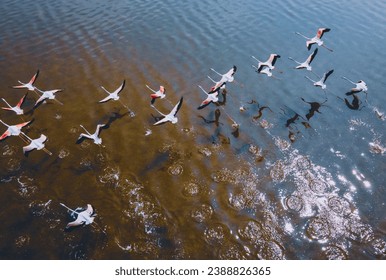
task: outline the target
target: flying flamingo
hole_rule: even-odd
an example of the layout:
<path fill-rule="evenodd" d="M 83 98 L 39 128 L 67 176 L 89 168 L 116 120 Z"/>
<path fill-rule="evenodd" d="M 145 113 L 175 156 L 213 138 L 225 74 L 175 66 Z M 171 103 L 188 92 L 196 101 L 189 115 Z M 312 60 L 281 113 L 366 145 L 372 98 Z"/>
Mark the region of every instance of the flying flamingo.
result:
<path fill-rule="evenodd" d="M 58 104 L 62 105 L 64 104 L 57 100 L 55 94 L 62 91 L 62 89 L 58 89 L 50 90 L 43 91 L 35 87 L 35 89 L 41 93 L 43 94 L 39 97 L 34 106 L 35 107 L 40 103 L 45 100 L 48 99 L 56 101 Z"/>
<path fill-rule="evenodd" d="M 199 85 L 198 87 L 207 95 L 207 97 L 200 105 L 197 109 L 201 109 L 203 108 L 212 102 L 217 102 L 218 100 L 219 88 L 217 91 L 213 92 L 212 91 L 208 93 Z"/>
<path fill-rule="evenodd" d="M 83 125 L 80 125 L 80 127 L 81 127 L 85 130 L 86 134 L 85 133 L 81 133 L 78 139 L 79 140 L 83 138 L 87 138 L 93 140 L 94 143 L 98 145 L 102 143 L 102 139 L 99 136 L 101 129 L 102 128 L 106 126 L 106 124 L 98 124 L 94 133 L 95 134 L 92 134 L 88 131 L 87 131 Z"/>
<path fill-rule="evenodd" d="M 278 57 L 279 59 L 280 57 L 280 55 L 276 54 L 270 54 L 270 55 L 267 61 L 263 62 L 257 59 L 256 57 L 252 56 L 251 57 L 257 61 L 258 61 L 258 66 L 254 68 L 256 68 L 258 73 L 260 73 L 265 66 L 269 68 L 271 70 L 272 70 L 276 67 L 274 65 Z"/>
<path fill-rule="evenodd" d="M 107 97 L 99 101 L 99 103 L 103 103 L 108 101 L 111 100 L 115 100 L 115 101 L 119 100 L 119 94 L 123 89 L 125 85 L 125 80 L 123 80 L 122 84 L 113 92 L 111 92 L 107 91 L 102 85 L 101 87 L 108 95 Z M 126 107 L 122 102 L 121 104 Z"/>
<path fill-rule="evenodd" d="M 322 89 L 326 89 L 326 85 L 325 83 L 327 79 L 334 71 L 335 70 L 329 70 L 329 71 L 324 73 L 322 77 L 319 81 L 315 81 L 310 78 L 307 76 L 304 77 L 306 78 L 312 82 L 313 82 L 313 85 L 317 87 L 321 87 Z"/>
<path fill-rule="evenodd" d="M 75 220 L 74 221 L 67 224 L 66 229 L 70 228 L 71 227 L 83 225 L 88 225 L 94 222 L 94 219 L 96 215 L 93 208 L 91 204 L 87 204 L 87 209 L 77 208 L 74 210 L 68 207 L 62 203 L 60 203 L 60 205 L 72 212 L 70 213 L 73 218 L 75 213 L 77 216 Z"/>
<path fill-rule="evenodd" d="M 47 141 L 47 137 L 43 134 L 38 138 L 34 139 L 32 139 L 25 134 L 26 133 L 20 132 L 30 141 L 29 145 L 23 147 L 23 153 L 25 154 L 35 149 L 38 150 L 42 150 L 42 149 L 48 154 L 51 156 L 53 154 L 45 148 L 45 144 L 43 144 Z"/>
<path fill-rule="evenodd" d="M 301 36 L 306 39 L 307 39 L 306 44 L 308 50 L 310 50 L 311 46 L 316 43 L 318 46 L 322 46 L 326 48 L 328 50 L 332 52 L 333 50 L 325 46 L 323 41 L 321 39 L 325 32 L 329 32 L 331 30 L 328 28 L 320 28 L 317 30 L 317 34 L 312 38 L 307 37 L 304 35 L 298 32 L 295 32 L 296 34 Z"/>
<path fill-rule="evenodd" d="M 13 86 L 13 88 L 19 88 L 17 89 L 25 88 L 29 90 L 29 91 L 33 91 L 35 90 L 35 86 L 33 85 L 37 78 L 39 73 L 39 71 L 38 69 L 35 75 L 34 75 L 28 83 L 24 83 L 20 81 L 18 81 L 20 84 L 21 85 Z"/>
<path fill-rule="evenodd" d="M 366 84 L 363 80 L 360 80 L 356 83 L 345 77 L 342 77 L 342 79 L 344 79 L 355 85 L 355 88 L 352 88 L 348 93 L 347 91 L 346 95 L 351 95 L 355 93 L 361 92 L 361 91 L 365 92 L 366 96 L 366 100 L 367 98 L 367 92 L 368 88 Z"/>
<path fill-rule="evenodd" d="M 289 59 L 297 63 L 299 65 L 294 68 L 298 69 L 304 69 L 304 68 L 308 70 L 308 71 L 312 71 L 311 63 L 315 57 L 318 51 L 317 47 L 308 57 L 305 62 L 299 62 L 295 60 L 291 57 L 289 57 Z"/>
<path fill-rule="evenodd" d="M 27 95 L 26 93 L 20 100 L 17 104 L 17 105 L 13 107 L 3 98 L 2 99 L 7 105 L 9 107 L 2 107 L 2 109 L 10 111 L 14 111 L 17 115 L 23 115 L 24 113 L 23 109 L 21 109 L 21 105 L 22 105 Z"/>
<path fill-rule="evenodd" d="M 234 80 L 234 75 L 237 70 L 237 66 L 233 66 L 229 71 L 224 74 L 221 74 L 212 68 L 209 69 L 211 70 L 220 76 L 222 76 L 221 77 L 220 81 L 216 82 L 215 86 L 213 87 L 213 91 L 214 91 L 218 88 L 224 88 L 226 83 L 229 82 L 233 82 Z M 209 76 L 207 77 L 209 78 L 213 81 Z"/>
<path fill-rule="evenodd" d="M 19 124 L 13 125 L 9 125 L 0 120 L 0 121 L 3 125 L 7 126 L 7 130 L 0 136 L 0 140 L 2 140 L 10 136 L 19 136 L 26 142 L 26 140 L 20 136 L 21 131 L 21 129 L 30 123 L 31 123 L 31 121 L 25 122 Z"/>
<path fill-rule="evenodd" d="M 182 105 L 183 99 L 183 97 L 181 97 L 180 101 L 176 104 L 169 114 L 166 115 L 162 113 L 153 105 L 151 105 L 157 112 L 163 116 L 163 118 L 155 123 L 153 124 L 155 125 L 164 124 L 162 123 L 170 122 L 173 124 L 174 124 L 178 122 L 178 118 L 176 116 Z"/>
<path fill-rule="evenodd" d="M 154 90 L 147 85 L 145 85 L 147 88 L 153 92 L 154 93 L 150 95 L 151 99 L 151 104 L 154 104 L 155 100 L 158 98 L 162 99 L 166 97 L 165 90 L 164 86 L 161 85 L 159 90 L 157 91 Z"/>

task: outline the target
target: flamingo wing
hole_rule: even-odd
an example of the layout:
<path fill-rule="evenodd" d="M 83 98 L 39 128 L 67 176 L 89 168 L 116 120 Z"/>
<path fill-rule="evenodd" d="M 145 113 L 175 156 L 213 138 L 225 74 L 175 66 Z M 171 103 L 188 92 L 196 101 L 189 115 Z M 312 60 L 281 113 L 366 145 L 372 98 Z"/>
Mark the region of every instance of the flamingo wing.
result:
<path fill-rule="evenodd" d="M 0 140 L 2 140 L 8 137 L 9 135 L 10 137 L 10 131 L 9 130 L 5 131 L 0 137 Z"/>
<path fill-rule="evenodd" d="M 316 55 L 318 51 L 318 48 L 316 48 L 313 52 L 308 58 L 307 61 L 309 65 L 311 62 L 312 62 Z"/>
<path fill-rule="evenodd" d="M 324 74 L 322 78 L 322 81 L 325 82 L 328 78 L 334 71 L 333 69 L 325 73 Z"/>
<path fill-rule="evenodd" d="M 32 121 L 27 121 L 29 122 L 26 122 L 15 125 L 17 128 L 22 128 L 30 123 Z"/>
<path fill-rule="evenodd" d="M 37 147 L 32 143 L 34 142 L 32 142 L 28 145 L 23 147 L 23 152 L 24 154 L 30 151 L 31 151 Z"/>
<path fill-rule="evenodd" d="M 110 94 L 109 96 L 108 96 L 105 98 L 99 101 L 99 103 L 103 103 L 108 101 L 113 98 L 111 96 Z"/>
<path fill-rule="evenodd" d="M 181 97 L 180 101 L 177 103 L 170 113 L 171 115 L 175 116 L 177 114 L 181 107 L 183 102 L 183 97 Z"/>
<path fill-rule="evenodd" d="M 159 125 L 165 123 L 169 121 L 169 118 L 165 117 L 162 118 L 162 119 L 153 124 L 154 125 Z"/>
<path fill-rule="evenodd" d="M 119 88 L 115 91 L 117 95 L 124 89 L 125 85 L 125 80 L 123 80 L 123 81 Z"/>
<path fill-rule="evenodd" d="M 20 108 L 24 101 L 27 95 L 26 93 L 20 100 L 16 106 L 16 107 Z"/>
<path fill-rule="evenodd" d="M 317 33 L 316 37 L 320 39 L 321 39 L 325 32 L 328 32 L 332 29 L 328 28 L 319 28 L 317 32 Z"/>
<path fill-rule="evenodd" d="M 39 74 L 39 70 L 37 70 L 36 74 L 32 77 L 28 84 L 31 84 L 32 85 L 36 80 Z"/>

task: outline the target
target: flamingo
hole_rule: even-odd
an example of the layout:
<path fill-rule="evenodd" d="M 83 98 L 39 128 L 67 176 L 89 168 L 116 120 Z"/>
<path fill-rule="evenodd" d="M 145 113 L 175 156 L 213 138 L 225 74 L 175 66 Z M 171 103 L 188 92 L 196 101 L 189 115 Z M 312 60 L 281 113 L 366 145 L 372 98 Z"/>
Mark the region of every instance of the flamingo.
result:
<path fill-rule="evenodd" d="M 181 97 L 180 101 L 176 104 L 169 114 L 166 115 L 162 113 L 152 105 L 150 106 L 152 107 L 160 114 L 164 117 L 163 118 L 155 123 L 153 124 L 155 125 L 164 124 L 162 123 L 170 122 L 173 124 L 177 123 L 178 122 L 178 118 L 176 116 L 182 105 L 183 99 L 183 97 Z"/>
<path fill-rule="evenodd" d="M 326 48 L 328 50 L 332 52 L 333 50 L 325 46 L 323 41 L 321 39 L 325 32 L 329 32 L 331 30 L 328 28 L 319 28 L 317 31 L 316 35 L 312 38 L 307 37 L 304 35 L 298 32 L 295 32 L 296 34 L 301 36 L 306 39 L 307 39 L 306 44 L 308 50 L 310 50 L 310 49 L 313 44 L 317 44 L 318 46 L 322 46 Z"/>
<path fill-rule="evenodd" d="M 215 85 L 211 87 L 210 93 L 213 93 L 219 90 L 220 89 L 224 89 L 226 85 L 226 82 L 222 81 L 224 80 L 216 81 L 209 76 L 207 76 L 214 84 L 215 82 Z"/>
<path fill-rule="evenodd" d="M 25 134 L 26 133 L 20 132 L 30 141 L 29 145 L 23 147 L 23 153 L 25 154 L 35 149 L 38 150 L 43 150 L 50 155 L 52 155 L 52 153 L 46 149 L 45 148 L 45 144 L 43 144 L 47 141 L 47 137 L 43 134 L 38 138 L 34 139 L 32 139 Z"/>
<path fill-rule="evenodd" d="M 43 91 L 35 87 L 35 89 L 41 93 L 43 94 L 39 97 L 34 106 L 35 107 L 40 103 L 45 100 L 47 99 L 54 100 L 60 104 L 61 105 L 63 105 L 64 104 L 57 100 L 55 94 L 62 91 L 62 89 L 58 89 Z"/>
<path fill-rule="evenodd" d="M 276 67 L 274 65 L 278 57 L 279 59 L 280 57 L 280 55 L 276 54 L 270 54 L 270 55 L 267 61 L 263 62 L 257 59 L 256 57 L 252 56 L 251 57 L 257 61 L 258 61 L 258 66 L 256 68 L 258 73 L 260 73 L 265 66 L 269 68 L 271 70 L 272 70 Z"/>
<path fill-rule="evenodd" d="M 87 204 L 86 210 L 79 207 L 74 210 L 68 207 L 62 203 L 60 203 L 60 205 L 72 212 L 71 213 L 70 215 L 75 218 L 74 214 L 77 214 L 76 219 L 72 222 L 71 222 L 66 225 L 66 229 L 70 228 L 71 227 L 83 225 L 87 225 L 92 224 L 96 215 L 96 214 L 91 204 Z"/>
<path fill-rule="evenodd" d="M 218 100 L 219 88 L 217 91 L 213 92 L 212 91 L 208 93 L 199 85 L 198 87 L 207 95 L 207 97 L 200 105 L 197 109 L 201 109 L 203 108 L 212 102 L 217 102 Z"/>
<path fill-rule="evenodd" d="M 329 71 L 324 73 L 322 77 L 319 81 L 315 81 L 310 78 L 307 76 L 304 77 L 306 78 L 312 82 L 313 82 L 313 85 L 317 87 L 322 87 L 320 88 L 324 89 L 326 88 L 326 84 L 325 83 L 327 79 L 334 71 L 335 70 L 329 70 Z"/>
<path fill-rule="evenodd" d="M 17 105 L 13 107 L 3 98 L 2 99 L 7 105 L 9 107 L 2 107 L 2 109 L 10 111 L 14 111 L 17 115 L 23 115 L 24 113 L 23 109 L 21 109 L 21 105 L 22 105 L 27 95 L 26 93 L 20 100 L 17 104 Z"/>
<path fill-rule="evenodd" d="M 221 77 L 220 81 L 216 82 L 216 84 L 213 88 L 213 92 L 214 91 L 218 88 L 224 88 L 226 83 L 229 82 L 233 82 L 234 80 L 234 75 L 237 70 L 237 66 L 233 66 L 229 71 L 224 74 L 221 74 L 212 68 L 209 69 L 211 70 L 220 76 L 222 76 Z M 208 77 L 213 81 L 209 76 Z"/>
<path fill-rule="evenodd" d="M 165 90 L 164 86 L 161 85 L 158 91 L 156 91 L 151 88 L 147 85 L 145 85 L 145 86 L 154 93 L 149 96 L 153 99 L 151 99 L 151 104 L 154 104 L 155 100 L 158 98 L 162 99 L 166 97 Z"/>
<path fill-rule="evenodd" d="M 37 78 L 39 73 L 39 71 L 38 69 L 35 75 L 34 75 L 28 83 L 24 83 L 20 81 L 18 81 L 20 84 L 21 85 L 13 86 L 13 88 L 19 88 L 17 89 L 25 88 L 29 90 L 29 91 L 33 91 L 35 90 L 35 86 L 33 85 Z"/>
<path fill-rule="evenodd" d="M 102 128 L 106 126 L 106 124 L 98 124 L 94 133 L 95 134 L 91 134 L 88 130 L 87 132 L 86 128 L 82 125 L 79 126 L 81 127 L 85 130 L 86 134 L 85 133 L 81 133 L 78 139 L 79 140 L 83 138 L 87 138 L 93 140 L 94 143 L 98 145 L 102 143 L 102 139 L 99 136 L 101 129 Z"/>
<path fill-rule="evenodd" d="M 295 60 L 291 57 L 289 57 L 289 59 L 297 63 L 299 65 L 294 68 L 298 69 L 304 69 L 304 68 L 308 70 L 308 71 L 312 71 L 311 63 L 315 57 L 318 51 L 317 47 L 308 57 L 305 62 L 299 62 Z"/>
<path fill-rule="evenodd" d="M 111 92 L 107 91 L 102 85 L 101 87 L 108 95 L 107 97 L 99 101 L 99 103 L 103 103 L 108 101 L 111 100 L 115 100 L 115 101 L 119 100 L 119 94 L 123 89 L 125 85 L 125 80 L 123 80 L 122 84 L 113 92 Z M 124 104 L 121 105 L 125 106 Z"/>
<path fill-rule="evenodd" d="M 2 140 L 10 136 L 20 136 L 21 130 L 22 128 L 31 123 L 31 121 L 25 122 L 19 124 L 13 125 L 9 125 L 5 123 L 1 120 L 0 121 L 3 125 L 7 126 L 7 130 L 0 136 L 0 140 Z"/>
<path fill-rule="evenodd" d="M 367 92 L 368 88 L 366 83 L 362 80 L 360 80 L 356 83 L 345 77 L 342 77 L 342 79 L 344 79 L 355 85 L 355 88 L 352 88 L 348 93 L 347 91 L 346 95 L 351 95 L 355 93 L 361 92 L 361 91 L 365 92 L 366 96 L 366 100 L 367 98 Z"/>
<path fill-rule="evenodd" d="M 251 66 L 257 70 L 255 71 L 261 74 L 265 74 L 269 77 L 273 76 L 271 69 L 269 67 L 265 67 L 263 66 L 260 68 L 259 68 L 254 65 Z"/>

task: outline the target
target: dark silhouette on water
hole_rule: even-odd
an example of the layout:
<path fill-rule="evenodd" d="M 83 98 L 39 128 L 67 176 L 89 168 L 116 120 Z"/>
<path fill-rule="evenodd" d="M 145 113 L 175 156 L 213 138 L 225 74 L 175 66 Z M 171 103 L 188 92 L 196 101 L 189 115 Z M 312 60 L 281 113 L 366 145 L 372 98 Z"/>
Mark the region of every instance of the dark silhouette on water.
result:
<path fill-rule="evenodd" d="M 219 120 L 221 113 L 219 109 L 216 109 L 214 113 L 215 117 L 215 119 L 213 120 L 209 120 L 200 115 L 198 117 L 202 118 L 204 121 L 204 122 L 208 124 L 215 123 L 215 124 L 218 128 L 219 124 L 223 125 L 223 123 L 219 122 Z"/>
<path fill-rule="evenodd" d="M 259 109 L 258 111 L 258 115 L 252 117 L 253 120 L 256 121 L 262 117 L 263 111 L 263 110 L 267 109 L 271 111 L 272 113 L 272 111 L 268 106 L 264 106 L 260 107 L 258 104 Z"/>
<path fill-rule="evenodd" d="M 352 94 L 353 98 L 352 102 L 350 103 L 348 99 L 346 98 L 344 98 L 345 103 L 348 108 L 352 110 L 360 110 L 364 107 L 366 106 L 362 106 L 360 109 L 360 106 L 362 103 L 359 99 L 357 95 L 356 94 Z"/>
<path fill-rule="evenodd" d="M 324 105 L 323 104 L 327 102 L 327 98 L 325 101 L 321 103 L 317 102 L 308 102 L 301 98 L 302 101 L 309 104 L 311 107 L 306 115 L 307 120 L 309 120 L 314 116 L 315 112 L 322 114 L 321 113 L 319 110 L 320 107 Z"/>

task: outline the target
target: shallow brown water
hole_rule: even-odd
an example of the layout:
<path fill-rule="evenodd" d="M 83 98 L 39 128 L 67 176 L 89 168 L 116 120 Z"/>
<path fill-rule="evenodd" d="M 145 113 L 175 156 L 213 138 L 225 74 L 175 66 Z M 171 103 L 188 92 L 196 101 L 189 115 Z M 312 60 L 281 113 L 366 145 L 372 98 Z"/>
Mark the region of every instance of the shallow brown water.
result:
<path fill-rule="evenodd" d="M 26 83 L 39 68 L 40 73 L 35 84 L 40 89 L 63 88 L 56 98 L 65 105 L 49 101 L 33 109 L 37 95 L 30 91 L 23 106 L 26 114 L 21 118 L 7 111 L 0 112 L 2 121 L 11 124 L 33 119 L 33 123 L 22 131 L 34 139 L 42 133 L 49 137 L 45 147 L 54 154 L 50 157 L 42 151 L 33 151 L 27 157 L 22 154 L 23 143 L 19 137 L 10 137 L 0 142 L 0 258 L 5 259 L 384 259 L 386 250 L 385 188 L 384 83 L 384 57 L 385 5 L 381 0 L 366 4 L 359 1 L 319 1 L 318 6 L 297 1 L 244 1 L 240 3 L 225 1 L 202 2 L 153 1 L 5 1 L 1 2 L 2 14 L 0 21 L 0 93 L 9 103 L 16 104 L 26 91 L 10 88 L 20 80 Z M 312 67 L 318 75 L 331 68 L 336 70 L 328 82 L 327 102 L 307 121 L 310 106 L 301 100 L 324 103 L 324 92 L 314 87 L 303 76 L 311 74 L 294 69 L 289 57 L 301 60 L 308 55 L 303 38 L 293 34 L 298 31 L 311 36 L 320 25 L 332 28 L 323 38 L 335 52 L 331 53 L 321 47 Z M 226 105 L 221 107 L 212 104 L 201 110 L 196 109 L 204 97 L 197 84 L 209 89 L 211 82 L 205 76 L 217 77 L 209 68 L 225 73 L 234 65 L 238 66 L 234 83 L 227 84 Z M 150 93 L 145 83 L 156 89 L 161 83 L 166 88 L 167 98 L 154 102 L 159 111 L 166 112 L 183 96 L 184 100 L 175 125 L 152 126 L 159 114 L 150 107 Z M 75 208 L 90 203 L 96 208 L 95 224 L 68 231 L 63 230 L 71 217 L 59 203 Z M 352 86 L 340 76 L 365 80 L 369 87 L 368 102 L 359 94 L 362 110 L 350 110 L 343 101 L 345 92 Z M 253 72 L 251 54 L 263 59 L 273 52 L 281 54 L 274 73 L 279 79 L 270 78 Z M 77 144 L 81 124 L 92 132 L 98 123 L 108 123 L 109 127 L 101 132 L 103 143 L 99 146 L 87 140 Z M 119 102 L 96 103 L 106 96 L 100 86 L 113 91 L 123 80 L 127 82 L 120 99 L 130 110 L 125 109 Z M 285 123 L 297 113 L 301 116 L 289 128 Z M 241 125 L 236 132 L 227 114 Z M 221 115 L 216 124 L 216 108 Z M 361 67 L 370 61 L 371 67 Z M 248 109 L 240 113 L 241 105 Z"/>

